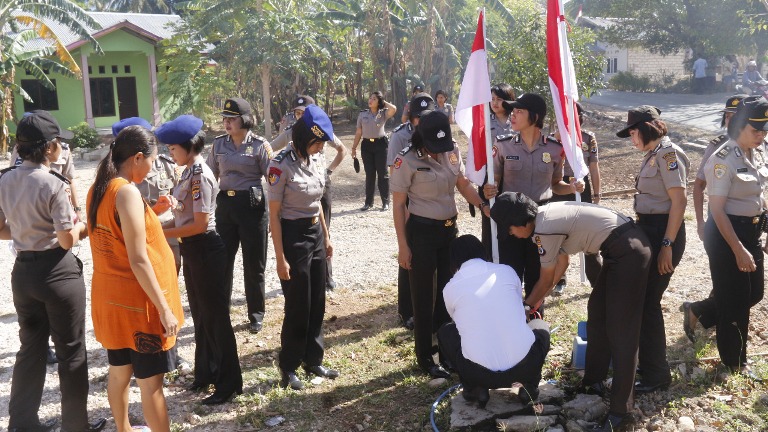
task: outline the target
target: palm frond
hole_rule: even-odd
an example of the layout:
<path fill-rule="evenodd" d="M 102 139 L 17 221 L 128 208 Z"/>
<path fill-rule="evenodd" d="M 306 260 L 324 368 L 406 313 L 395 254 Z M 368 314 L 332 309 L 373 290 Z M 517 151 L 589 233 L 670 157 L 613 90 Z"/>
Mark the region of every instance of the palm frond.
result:
<path fill-rule="evenodd" d="M 20 15 L 15 17 L 15 20 L 32 28 L 37 33 L 39 37 L 53 43 L 56 56 L 76 75 L 80 75 L 81 73 L 80 68 L 73 58 L 56 33 L 42 21 L 35 17 Z"/>

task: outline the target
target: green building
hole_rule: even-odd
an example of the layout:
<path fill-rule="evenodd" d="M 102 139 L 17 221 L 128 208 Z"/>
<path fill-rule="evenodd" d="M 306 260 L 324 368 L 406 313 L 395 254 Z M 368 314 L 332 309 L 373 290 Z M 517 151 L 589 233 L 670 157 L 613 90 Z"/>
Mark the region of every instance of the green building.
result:
<path fill-rule="evenodd" d="M 82 72 L 82 79 L 75 79 L 52 73 L 48 75 L 57 89 L 51 92 L 24 70 L 17 71 L 16 82 L 34 99 L 33 103 L 26 102 L 18 93 L 14 99 L 16 118 L 21 118 L 24 112 L 36 109 L 45 109 L 55 115 L 62 127 L 69 128 L 84 121 L 96 129 L 110 128 L 112 124 L 123 118 L 138 116 L 146 119 L 155 125 L 161 124 L 161 102 L 157 95 L 158 84 L 162 77 L 157 66 L 160 53 L 158 47 L 161 41 L 173 35 L 173 25 L 182 19 L 177 15 L 94 12 L 87 13 L 103 27 L 91 33 L 104 51 L 104 55 L 96 55 L 91 44 L 61 25 L 53 24 L 51 26 L 75 59 Z M 9 125 L 12 131 L 16 125 Z"/>

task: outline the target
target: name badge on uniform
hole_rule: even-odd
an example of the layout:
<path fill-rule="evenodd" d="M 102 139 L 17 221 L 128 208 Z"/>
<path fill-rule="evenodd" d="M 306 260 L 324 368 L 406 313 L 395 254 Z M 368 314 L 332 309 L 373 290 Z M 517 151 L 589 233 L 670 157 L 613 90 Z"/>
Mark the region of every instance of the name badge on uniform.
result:
<path fill-rule="evenodd" d="M 545 163 L 550 163 L 552 159 L 551 158 L 551 154 L 547 152 L 544 152 L 542 155 L 542 161 Z"/>
<path fill-rule="evenodd" d="M 248 145 L 245 150 L 245 154 L 249 156 L 253 155 L 253 149 L 252 145 Z"/>
<path fill-rule="evenodd" d="M 519 160 L 519 156 L 515 155 L 509 155 L 504 158 L 507 160 Z"/>
<path fill-rule="evenodd" d="M 746 173 L 748 172 L 748 168 L 744 167 L 743 168 L 739 168 L 737 169 L 737 173 Z"/>
<path fill-rule="evenodd" d="M 431 168 L 427 167 L 421 167 L 417 168 L 417 171 L 422 172 L 427 172 L 431 171 Z"/>

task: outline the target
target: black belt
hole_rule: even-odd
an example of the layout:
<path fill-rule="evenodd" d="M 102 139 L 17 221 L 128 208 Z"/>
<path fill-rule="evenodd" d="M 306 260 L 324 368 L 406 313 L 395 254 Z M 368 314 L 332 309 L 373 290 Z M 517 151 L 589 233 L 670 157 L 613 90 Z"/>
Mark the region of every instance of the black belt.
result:
<path fill-rule="evenodd" d="M 250 192 L 247 190 L 224 190 L 220 191 L 219 195 L 222 195 L 230 197 L 239 196 L 244 196 L 249 194 Z"/>
<path fill-rule="evenodd" d="M 375 142 L 381 140 L 386 139 L 386 137 L 380 137 L 378 138 L 362 138 L 362 141 Z"/>
<path fill-rule="evenodd" d="M 17 258 L 28 259 L 35 259 L 66 253 L 66 250 L 60 247 L 50 249 L 41 251 L 17 251 Z"/>
<path fill-rule="evenodd" d="M 551 199 L 547 199 L 539 201 L 536 202 L 537 206 L 541 206 L 545 205 L 549 203 Z"/>
<path fill-rule="evenodd" d="M 760 220 L 760 215 L 754 216 L 743 216 L 731 215 L 727 214 L 729 220 L 734 223 L 752 225 L 757 225 Z"/>
<path fill-rule="evenodd" d="M 216 230 L 211 230 L 204 233 L 202 233 L 186 237 L 181 237 L 177 239 L 180 244 L 187 243 L 195 242 L 197 241 L 204 240 L 206 237 L 216 235 Z"/>
<path fill-rule="evenodd" d="M 606 251 L 611 245 L 614 241 L 627 231 L 635 227 L 635 222 L 630 217 L 629 221 L 613 229 L 609 235 L 600 246 L 600 251 Z"/>
<path fill-rule="evenodd" d="M 281 219 L 281 223 L 293 226 L 298 226 L 305 227 L 314 225 L 319 222 L 319 215 L 313 217 L 293 219 Z"/>
<path fill-rule="evenodd" d="M 448 219 L 440 219 L 440 220 L 423 217 L 417 215 L 411 214 L 408 219 L 419 223 L 436 226 L 453 227 L 456 223 L 456 216 Z"/>
<path fill-rule="evenodd" d="M 669 219 L 669 214 L 643 214 L 637 213 L 638 220 L 638 224 L 652 224 L 667 223 Z"/>

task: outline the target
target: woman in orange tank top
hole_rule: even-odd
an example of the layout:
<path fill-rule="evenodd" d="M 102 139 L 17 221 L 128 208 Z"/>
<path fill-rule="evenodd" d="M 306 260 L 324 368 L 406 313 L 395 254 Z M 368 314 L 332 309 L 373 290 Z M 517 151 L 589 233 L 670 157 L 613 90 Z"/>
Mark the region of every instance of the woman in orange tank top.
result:
<path fill-rule="evenodd" d="M 153 431 L 169 431 L 170 427 L 163 389 L 163 375 L 174 368 L 175 359 L 171 348 L 175 343 L 177 331 L 183 323 L 183 315 L 172 251 L 164 238 L 159 220 L 135 186 L 145 178 L 157 154 L 156 142 L 153 134 L 140 126 L 130 126 L 119 133 L 106 156 L 100 163 L 94 183 L 89 191 L 87 204 L 94 268 L 92 287 L 92 314 L 96 339 L 107 349 L 109 362 L 108 398 L 118 432 L 131 430 L 128 414 L 128 392 L 131 376 L 135 376 L 142 394 L 142 406 L 146 422 Z M 160 205 L 171 206 L 168 200 Z"/>

